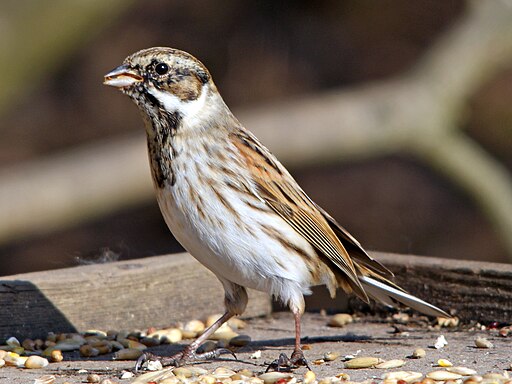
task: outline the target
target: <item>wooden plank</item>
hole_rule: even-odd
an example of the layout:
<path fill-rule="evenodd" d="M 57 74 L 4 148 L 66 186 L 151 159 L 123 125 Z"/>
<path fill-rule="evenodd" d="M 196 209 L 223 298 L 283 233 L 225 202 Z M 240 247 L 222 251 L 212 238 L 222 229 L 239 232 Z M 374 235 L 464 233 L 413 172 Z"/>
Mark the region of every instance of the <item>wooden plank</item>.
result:
<path fill-rule="evenodd" d="M 178 321 L 184 321 L 223 311 L 223 289 L 216 277 L 188 254 L 175 254 L 141 259 L 22 274 L 0 278 L 0 341 L 9 336 L 26 337 L 43 337 L 48 331 L 61 332 L 82 331 L 93 328 L 106 330 L 111 329 L 142 329 L 149 326 L 162 327 L 168 326 Z M 248 317 L 270 314 L 271 306 L 269 297 L 263 293 L 251 291 L 248 307 L 244 315 Z"/>
<path fill-rule="evenodd" d="M 496 321 L 510 323 L 512 316 L 512 264 L 493 263 L 396 254 L 373 252 L 370 254 L 384 264 L 395 273 L 395 282 L 412 294 L 440 307 L 465 321 L 474 320 L 486 323 Z M 307 310 L 317 310 L 323 308 L 333 311 L 344 311 L 356 309 L 362 310 L 369 308 L 359 300 L 354 298 L 348 299 L 341 291 L 335 300 L 330 299 L 326 290 L 322 287 L 316 287 L 313 296 L 307 298 Z"/>
<path fill-rule="evenodd" d="M 164 327 L 178 321 L 183 321 L 223 311 L 223 290 L 216 278 L 187 253 L 111 263 L 16 275 L 0 278 L 0 341 L 8 336 L 27 337 L 41 337 L 48 331 L 61 332 L 83 331 L 90 328 L 109 329 L 123 329 L 144 328 L 149 326 Z M 389 267 L 396 275 L 396 282 L 413 294 L 445 309 L 466 320 L 509 322 L 512 317 L 512 265 L 381 253 L 371 253 L 374 257 Z M 324 308 L 336 311 L 350 310 L 346 296 L 340 293 L 335 301 L 330 300 L 323 289 L 315 287 L 315 294 L 307 298 L 307 310 Z M 267 295 L 251 291 L 249 305 L 245 315 L 249 317 L 265 315 L 270 312 L 270 301 Z M 350 306 L 361 308 L 361 302 L 351 299 Z"/>

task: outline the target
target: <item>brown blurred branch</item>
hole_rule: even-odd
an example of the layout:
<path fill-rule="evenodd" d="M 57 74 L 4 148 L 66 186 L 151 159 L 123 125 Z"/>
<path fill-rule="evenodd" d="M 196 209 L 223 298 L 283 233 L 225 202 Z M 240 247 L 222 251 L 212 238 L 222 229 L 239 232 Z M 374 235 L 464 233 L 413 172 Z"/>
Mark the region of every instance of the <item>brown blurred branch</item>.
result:
<path fill-rule="evenodd" d="M 469 98 L 483 83 L 512 62 L 512 1 L 475 1 L 465 16 L 430 49 L 413 70 L 399 78 L 350 90 L 342 90 L 284 104 L 267 106 L 239 113 L 242 122 L 253 131 L 287 164 L 296 165 L 315 162 L 339 161 L 346 158 L 378 156 L 387 153 L 405 152 L 414 154 L 466 191 L 491 219 L 512 257 L 512 182 L 510 174 L 492 157 L 458 130 Z M 152 195 L 145 158 L 144 139 L 139 137 L 107 146 L 82 151 L 80 161 L 67 156 L 11 169 L 10 180 L 0 176 L 0 216 L 11 218 L 0 222 L 0 240 L 41 229 L 53 228 L 81 220 L 82 216 L 93 217 L 121 208 L 126 204 L 148 199 Z"/>

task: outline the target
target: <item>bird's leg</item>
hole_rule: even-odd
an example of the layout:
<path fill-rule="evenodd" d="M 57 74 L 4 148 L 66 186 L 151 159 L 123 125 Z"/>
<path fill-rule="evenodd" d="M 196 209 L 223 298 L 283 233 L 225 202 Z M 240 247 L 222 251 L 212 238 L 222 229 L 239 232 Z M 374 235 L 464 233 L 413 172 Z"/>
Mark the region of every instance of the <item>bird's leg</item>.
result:
<path fill-rule="evenodd" d="M 285 353 L 281 353 L 277 360 L 275 360 L 268 366 L 266 371 L 272 370 L 279 371 L 289 371 L 300 366 L 306 366 L 310 371 L 311 369 L 307 361 L 304 356 L 301 346 L 300 338 L 301 330 L 301 311 L 293 310 L 295 325 L 295 341 L 294 350 L 290 358 L 288 358 Z"/>
<path fill-rule="evenodd" d="M 144 353 L 137 361 L 135 368 L 135 371 L 139 371 L 148 361 L 153 361 L 158 360 L 164 366 L 180 366 L 189 361 L 218 358 L 223 353 L 233 353 L 226 349 L 222 348 L 207 352 L 198 354 L 196 351 L 211 335 L 227 321 L 235 315 L 232 312 L 226 311 L 218 320 L 209 327 L 195 340 L 180 352 L 174 355 L 166 357 L 158 356 L 148 352 Z"/>
<path fill-rule="evenodd" d="M 233 316 L 241 314 L 245 310 L 248 300 L 246 289 L 241 286 L 226 280 L 219 278 L 225 289 L 225 302 L 226 312 L 215 322 L 209 327 L 193 342 L 183 349 L 184 350 L 170 357 L 165 357 L 157 356 L 151 353 L 144 353 L 137 361 L 135 367 L 136 372 L 142 368 L 148 361 L 160 361 L 163 366 L 179 366 L 183 365 L 189 361 L 218 358 L 222 353 L 231 353 L 236 358 L 232 351 L 224 348 L 219 348 L 210 352 L 200 353 L 196 353 L 196 350 L 218 329 Z"/>
<path fill-rule="evenodd" d="M 290 361 L 292 365 L 299 366 L 306 366 L 310 370 L 311 370 L 306 359 L 305 359 L 303 351 L 301 347 L 300 337 L 301 331 L 301 313 L 298 311 L 294 311 L 295 331 L 295 343 L 294 350 L 291 356 Z"/>

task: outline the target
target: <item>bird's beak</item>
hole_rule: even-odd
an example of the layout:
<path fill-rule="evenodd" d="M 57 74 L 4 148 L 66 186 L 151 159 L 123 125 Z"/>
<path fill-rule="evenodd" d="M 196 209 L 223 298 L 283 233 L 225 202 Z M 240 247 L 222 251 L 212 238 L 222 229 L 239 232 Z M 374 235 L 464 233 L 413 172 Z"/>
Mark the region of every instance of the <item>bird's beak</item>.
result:
<path fill-rule="evenodd" d="M 114 69 L 108 73 L 104 77 L 104 84 L 107 85 L 119 88 L 123 88 L 131 86 L 135 84 L 143 81 L 143 77 L 139 75 L 131 68 L 125 64 Z"/>

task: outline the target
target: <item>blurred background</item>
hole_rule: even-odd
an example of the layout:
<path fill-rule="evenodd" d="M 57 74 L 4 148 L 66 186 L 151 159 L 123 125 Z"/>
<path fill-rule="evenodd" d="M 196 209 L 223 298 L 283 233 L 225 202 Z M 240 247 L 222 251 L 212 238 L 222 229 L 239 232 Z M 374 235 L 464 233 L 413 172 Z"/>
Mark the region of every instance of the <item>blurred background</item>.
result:
<path fill-rule="evenodd" d="M 134 51 L 152 46 L 170 46 L 191 52 L 209 68 L 220 91 L 237 116 L 283 161 L 308 194 L 353 234 L 367 249 L 452 258 L 512 263 L 512 25 L 512 6 L 509 1 L 383 0 L 262 1 L 244 2 L 228 0 L 121 1 L 7 0 L 0 4 L 1 83 L 0 92 L 0 275 L 66 267 L 81 263 L 128 259 L 181 251 L 162 219 L 154 197 L 145 155 L 145 141 L 141 118 L 132 102 L 115 90 L 102 85 L 103 75 Z"/>

